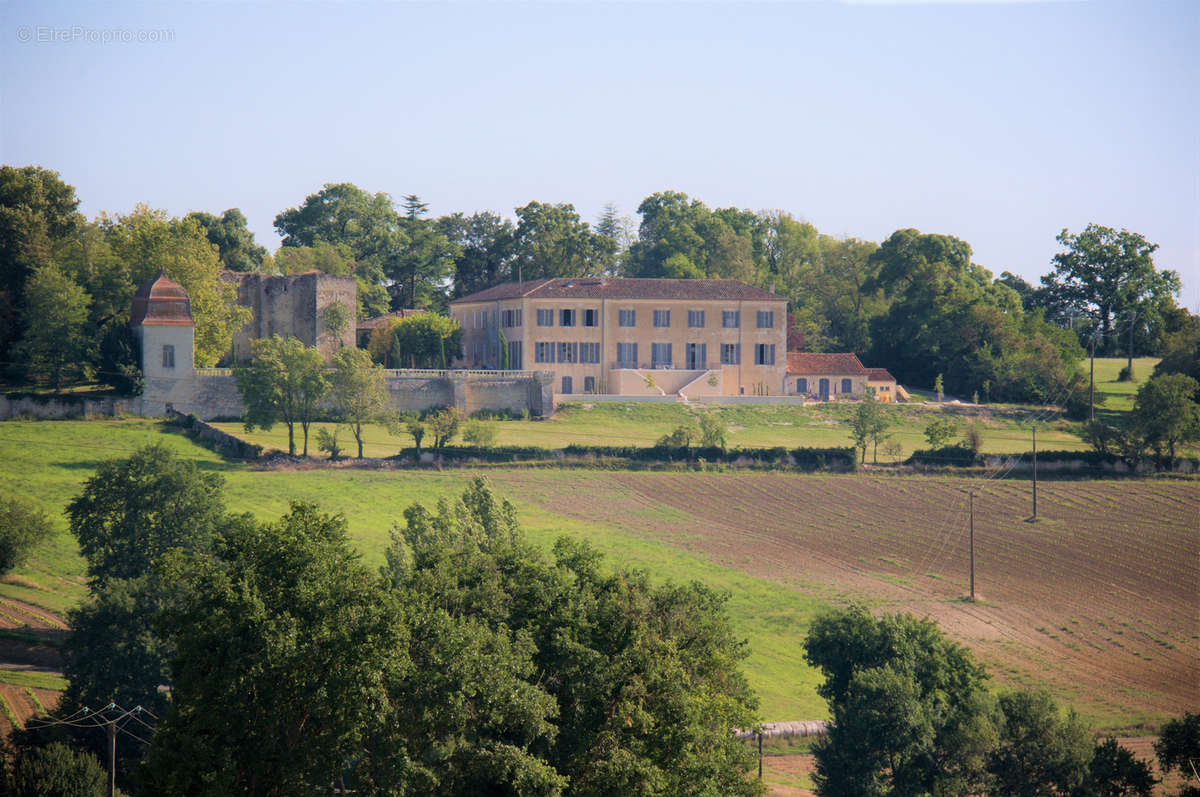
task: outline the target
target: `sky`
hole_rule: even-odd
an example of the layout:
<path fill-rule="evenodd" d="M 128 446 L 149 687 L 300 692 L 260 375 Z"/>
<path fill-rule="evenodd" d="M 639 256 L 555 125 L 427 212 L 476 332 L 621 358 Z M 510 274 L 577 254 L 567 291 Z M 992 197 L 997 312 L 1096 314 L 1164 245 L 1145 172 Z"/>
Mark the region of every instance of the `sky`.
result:
<path fill-rule="evenodd" d="M 436 3 L 65 3 L 0 1 L 0 162 L 52 168 L 77 189 L 83 213 L 128 212 L 140 201 L 175 214 L 241 207 L 260 243 L 277 248 L 273 218 L 329 182 L 350 181 L 369 191 L 421 195 L 433 214 L 489 210 L 506 215 L 530 201 L 570 202 L 592 222 L 609 202 L 634 219 L 641 199 L 656 191 L 678 189 L 713 206 L 788 211 L 826 233 L 881 241 L 898 228 L 956 235 L 972 244 L 975 261 L 995 272 L 1012 271 L 1033 282 L 1050 269 L 1060 230 L 1080 231 L 1089 222 L 1133 230 L 1159 245 L 1155 264 L 1181 273 L 1185 306 L 1200 308 L 1200 2 L 1108 2 Z"/>

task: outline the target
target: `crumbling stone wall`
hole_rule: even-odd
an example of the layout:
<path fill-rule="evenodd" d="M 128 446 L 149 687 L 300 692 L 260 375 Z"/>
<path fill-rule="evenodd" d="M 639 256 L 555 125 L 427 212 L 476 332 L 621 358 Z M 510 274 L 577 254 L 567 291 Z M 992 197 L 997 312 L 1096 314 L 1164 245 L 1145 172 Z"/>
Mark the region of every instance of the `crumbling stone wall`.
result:
<path fill-rule="evenodd" d="M 329 359 L 341 346 L 354 347 L 356 307 L 356 283 L 353 276 L 334 276 L 316 272 L 294 275 L 272 275 L 226 272 L 222 278 L 238 283 L 237 304 L 251 310 L 253 318 L 234 337 L 234 358 L 241 362 L 249 358 L 251 341 L 276 335 L 299 338 L 306 346 L 315 346 Z M 333 337 L 321 319 L 322 312 L 333 303 L 343 304 L 348 322 L 347 327 L 338 338 Z"/>

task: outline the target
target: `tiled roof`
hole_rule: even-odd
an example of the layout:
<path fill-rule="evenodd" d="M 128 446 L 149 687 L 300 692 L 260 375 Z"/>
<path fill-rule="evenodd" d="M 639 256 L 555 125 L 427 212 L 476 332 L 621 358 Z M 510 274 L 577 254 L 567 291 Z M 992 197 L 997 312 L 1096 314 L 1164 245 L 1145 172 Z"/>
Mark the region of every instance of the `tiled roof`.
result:
<path fill-rule="evenodd" d="M 392 320 L 397 318 L 401 319 L 426 313 L 426 310 L 416 309 L 401 309 L 383 315 L 365 319 L 357 323 L 356 328 L 359 330 L 371 330 L 382 327 Z"/>
<path fill-rule="evenodd" d="M 160 271 L 154 279 L 140 286 L 132 300 L 131 325 L 168 326 L 195 326 L 190 310 L 190 301 L 184 288 Z"/>
<path fill-rule="evenodd" d="M 896 382 L 895 378 L 884 368 L 867 368 L 867 376 L 869 381 L 881 381 Z"/>
<path fill-rule="evenodd" d="M 736 280 L 695 279 L 598 278 L 578 277 L 506 283 L 454 300 L 449 304 L 484 302 L 520 298 L 575 299 L 645 299 L 786 301 L 784 297 Z"/>
<path fill-rule="evenodd" d="M 867 370 L 853 353 L 823 353 L 787 352 L 787 374 L 792 375 L 867 375 Z"/>

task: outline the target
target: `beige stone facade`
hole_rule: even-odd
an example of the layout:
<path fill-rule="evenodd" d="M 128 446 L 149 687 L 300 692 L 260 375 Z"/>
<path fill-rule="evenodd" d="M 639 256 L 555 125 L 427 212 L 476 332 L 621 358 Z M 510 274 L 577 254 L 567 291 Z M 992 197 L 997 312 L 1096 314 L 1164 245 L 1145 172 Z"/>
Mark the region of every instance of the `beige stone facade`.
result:
<path fill-rule="evenodd" d="M 867 390 L 868 371 L 853 353 L 824 353 L 788 352 L 784 389 L 786 393 L 823 401 L 845 398 L 861 398 Z"/>
<path fill-rule="evenodd" d="M 786 360 L 786 298 L 732 280 L 562 279 L 504 284 L 451 302 L 450 313 L 463 326 L 463 350 L 458 363 L 469 368 L 553 370 L 556 396 L 595 393 L 625 395 L 680 395 L 686 398 L 726 395 L 780 395 Z"/>

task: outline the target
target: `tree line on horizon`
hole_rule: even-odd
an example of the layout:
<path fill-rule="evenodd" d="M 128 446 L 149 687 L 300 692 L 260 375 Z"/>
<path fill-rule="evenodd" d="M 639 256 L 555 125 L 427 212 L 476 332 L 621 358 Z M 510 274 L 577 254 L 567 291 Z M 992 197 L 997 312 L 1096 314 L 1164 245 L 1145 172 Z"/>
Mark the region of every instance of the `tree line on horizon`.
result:
<path fill-rule="evenodd" d="M 129 381 L 132 343 L 124 323 L 136 285 L 161 269 L 189 290 L 197 323 L 196 364 L 213 365 L 229 353 L 233 332 L 245 322 L 245 309 L 233 305 L 233 285 L 218 278 L 222 270 L 291 274 L 313 270 L 356 277 L 360 319 L 407 307 L 445 313 L 449 301 L 506 281 L 581 276 L 736 279 L 778 292 L 790 300 L 791 337 L 809 351 L 851 351 L 873 365 L 886 366 L 901 382 L 928 386 L 942 373 L 947 392 L 995 401 L 1057 403 L 1080 388 L 1077 364 L 1089 349 L 1100 355 L 1127 353 L 1197 359 L 1200 319 L 1177 304 L 1179 276 L 1153 264 L 1155 245 L 1136 232 L 1090 224 L 1080 232 L 1061 231 L 1050 270 L 1036 287 L 1006 270 L 998 277 L 973 261 L 970 244 L 954 236 L 899 229 L 881 243 L 831 236 L 787 212 L 711 207 L 678 191 L 656 192 L 637 207 L 638 224 L 610 204 L 592 225 L 570 203 L 533 202 L 515 209 L 512 220 L 490 211 L 430 216 L 427 203 L 410 193 L 398 205 L 389 194 L 369 192 L 351 183 L 329 183 L 273 219 L 283 243 L 273 254 L 256 242 L 241 211 L 193 212 L 179 219 L 141 204 L 126 216 L 103 213 L 91 222 L 80 215 L 74 189 L 47 168 L 3 166 L 0 170 L 0 286 L 0 355 L 11 383 L 34 379 L 57 387 L 86 378 Z"/>

